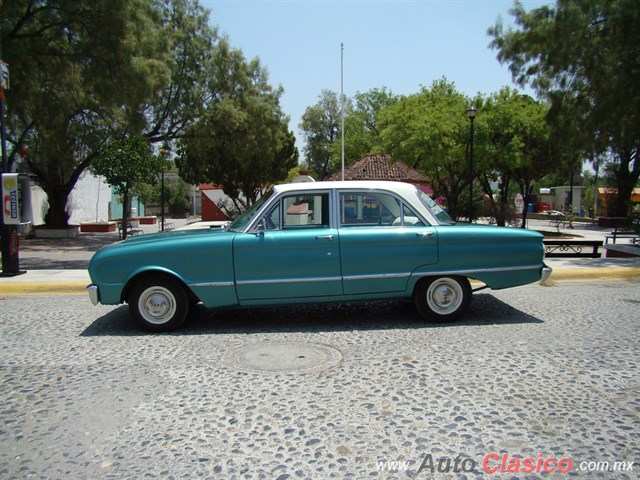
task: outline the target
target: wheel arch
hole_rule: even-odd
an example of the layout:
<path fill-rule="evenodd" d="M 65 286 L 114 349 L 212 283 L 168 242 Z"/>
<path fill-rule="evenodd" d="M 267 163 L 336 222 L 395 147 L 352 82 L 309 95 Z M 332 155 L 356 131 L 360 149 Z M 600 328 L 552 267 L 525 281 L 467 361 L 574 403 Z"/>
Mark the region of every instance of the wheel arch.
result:
<path fill-rule="evenodd" d="M 144 278 L 157 275 L 165 276 L 176 280 L 181 286 L 191 301 L 199 301 L 199 299 L 183 279 L 176 273 L 170 270 L 156 267 L 157 268 L 149 268 L 141 270 L 131 275 L 131 276 L 127 281 L 121 293 L 121 303 L 128 303 L 129 296 L 134 285 Z"/>
<path fill-rule="evenodd" d="M 440 277 L 454 277 L 464 279 L 470 283 L 473 281 L 482 281 L 477 278 L 464 272 L 457 272 L 453 273 L 445 272 L 440 272 L 434 271 L 434 272 L 419 274 L 413 274 L 410 279 L 406 292 L 413 298 L 419 285 L 425 282 L 428 282 Z"/>
<path fill-rule="evenodd" d="M 429 282 L 438 278 L 446 277 L 453 278 L 466 279 L 466 281 L 470 283 L 473 281 L 482 281 L 477 278 L 473 276 L 462 273 L 445 273 L 434 272 L 430 274 L 423 274 L 418 276 L 414 276 L 413 282 L 408 291 L 412 296 L 416 293 L 416 288 L 422 283 Z"/>

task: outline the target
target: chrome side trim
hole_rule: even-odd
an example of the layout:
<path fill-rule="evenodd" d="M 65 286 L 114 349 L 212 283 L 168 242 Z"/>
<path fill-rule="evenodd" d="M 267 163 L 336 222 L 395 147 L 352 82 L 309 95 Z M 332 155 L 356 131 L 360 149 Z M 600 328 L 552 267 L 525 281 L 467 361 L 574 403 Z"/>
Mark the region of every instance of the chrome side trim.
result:
<path fill-rule="evenodd" d="M 387 274 L 381 274 L 359 275 L 347 276 L 343 277 L 343 281 L 366 280 L 380 279 L 395 278 L 407 278 L 411 276 L 411 273 L 391 273 Z"/>
<path fill-rule="evenodd" d="M 422 272 L 414 275 L 417 276 L 446 275 L 474 274 L 477 273 L 494 273 L 514 271 L 527 270 L 532 270 L 539 269 L 543 267 L 542 265 L 534 265 L 532 266 L 523 266 L 507 267 L 485 268 L 475 269 L 442 271 Z"/>
<path fill-rule="evenodd" d="M 231 287 L 235 285 L 241 286 L 252 285 L 265 285 L 295 283 L 302 283 L 325 282 L 371 280 L 397 278 L 409 278 L 413 276 L 419 277 L 441 275 L 470 275 L 480 273 L 494 273 L 525 270 L 532 270 L 542 268 L 542 280 L 547 279 L 551 273 L 551 268 L 538 265 L 526 266 L 504 267 L 442 271 L 436 270 L 427 272 L 413 273 L 408 272 L 361 275 L 326 277 L 292 278 L 253 280 L 244 280 L 235 282 L 231 281 L 213 282 L 205 282 L 188 284 L 191 287 Z"/>
<path fill-rule="evenodd" d="M 313 277 L 309 278 L 296 278 L 276 279 L 254 280 L 249 280 L 237 281 L 235 285 L 251 285 L 268 284 L 291 283 L 300 283 L 319 282 L 342 281 L 342 277 Z"/>
<path fill-rule="evenodd" d="M 233 281 L 227 281 L 223 282 L 210 282 L 194 283 L 188 285 L 191 287 L 231 287 L 235 285 Z"/>
<path fill-rule="evenodd" d="M 98 305 L 99 301 L 99 290 L 98 286 L 91 284 L 86 287 L 91 302 L 94 306 Z"/>

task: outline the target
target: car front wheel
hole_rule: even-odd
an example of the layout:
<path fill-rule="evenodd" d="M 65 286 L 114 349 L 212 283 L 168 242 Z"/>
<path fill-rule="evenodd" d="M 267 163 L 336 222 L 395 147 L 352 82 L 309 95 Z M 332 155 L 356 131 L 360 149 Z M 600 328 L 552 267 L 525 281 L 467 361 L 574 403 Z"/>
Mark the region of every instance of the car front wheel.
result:
<path fill-rule="evenodd" d="M 189 300 L 183 286 L 175 279 L 160 274 L 141 278 L 132 288 L 128 299 L 129 309 L 135 320 L 146 330 L 153 332 L 164 332 L 176 329 L 184 322 L 189 310 Z"/>
<path fill-rule="evenodd" d="M 470 304 L 472 293 L 470 284 L 467 278 L 461 277 L 435 277 L 422 279 L 416 286 L 414 292 L 414 302 L 416 307 L 419 312 L 425 319 L 436 322 L 447 322 L 454 321 L 460 318 Z"/>

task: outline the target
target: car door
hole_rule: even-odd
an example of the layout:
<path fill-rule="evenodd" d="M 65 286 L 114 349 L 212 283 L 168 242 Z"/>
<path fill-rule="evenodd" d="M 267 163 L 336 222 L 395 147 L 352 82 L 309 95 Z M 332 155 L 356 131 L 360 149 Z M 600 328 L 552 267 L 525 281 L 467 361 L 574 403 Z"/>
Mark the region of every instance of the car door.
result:
<path fill-rule="evenodd" d="M 330 192 L 307 192 L 303 194 L 291 193 L 281 196 L 260 221 L 259 231 L 237 235 L 234 240 L 234 261 L 237 295 L 241 303 L 261 303 L 270 299 L 304 299 L 343 295 L 338 234 L 337 230 L 331 227 Z"/>
<path fill-rule="evenodd" d="M 437 229 L 429 225 L 406 205 L 401 199 L 390 193 L 373 191 L 361 192 L 342 191 L 340 195 L 340 215 L 339 234 L 344 294 L 349 295 L 406 291 L 408 278 L 418 267 L 438 263 Z"/>

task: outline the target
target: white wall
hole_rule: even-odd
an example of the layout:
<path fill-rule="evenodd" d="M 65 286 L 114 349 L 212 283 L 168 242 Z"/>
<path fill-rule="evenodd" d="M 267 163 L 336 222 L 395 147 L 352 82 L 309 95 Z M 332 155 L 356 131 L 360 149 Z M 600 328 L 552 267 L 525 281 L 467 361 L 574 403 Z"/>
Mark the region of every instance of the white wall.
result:
<path fill-rule="evenodd" d="M 109 204 L 111 200 L 111 187 L 105 183 L 102 177 L 97 177 L 86 170 L 80 177 L 77 183 L 68 199 L 67 208 L 71 215 L 70 217 L 69 224 L 79 224 L 83 222 L 109 221 Z M 47 195 L 41 187 L 37 186 L 32 186 L 33 225 L 36 226 L 44 224 L 44 216 L 48 208 Z"/>
<path fill-rule="evenodd" d="M 80 177 L 68 199 L 67 208 L 71 215 L 69 222 L 71 224 L 79 224 L 83 222 L 100 222 L 109 220 L 109 204 L 111 201 L 111 187 L 105 183 L 103 177 L 98 177 L 86 170 Z"/>

